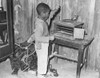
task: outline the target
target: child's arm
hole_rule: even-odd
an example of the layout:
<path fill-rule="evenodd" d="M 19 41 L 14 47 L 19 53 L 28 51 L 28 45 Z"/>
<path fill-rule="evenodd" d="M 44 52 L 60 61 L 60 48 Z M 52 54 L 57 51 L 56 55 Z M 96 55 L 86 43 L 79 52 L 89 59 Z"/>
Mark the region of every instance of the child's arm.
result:
<path fill-rule="evenodd" d="M 35 40 L 41 42 L 49 42 L 49 37 L 46 37 L 42 36 L 43 32 L 43 30 L 42 26 L 38 26 L 40 25 L 36 26 L 35 36 Z"/>
<path fill-rule="evenodd" d="M 43 35 L 43 30 L 41 26 L 37 26 L 35 33 L 35 40 L 39 42 L 49 42 L 49 40 L 53 40 L 53 36 L 43 36 L 42 33 Z"/>
<path fill-rule="evenodd" d="M 35 39 L 35 34 L 33 33 L 27 41 L 29 43 L 33 42 Z"/>
<path fill-rule="evenodd" d="M 51 26 L 51 25 L 56 16 L 60 13 L 61 8 L 60 5 L 58 9 L 51 10 L 51 11 L 48 21 L 47 20 L 49 27 L 50 30 Z"/>
<path fill-rule="evenodd" d="M 50 16 L 49 19 L 50 19 L 54 18 L 60 11 L 61 9 L 60 5 L 58 9 L 51 10 Z"/>
<path fill-rule="evenodd" d="M 35 37 L 34 32 L 29 38 L 29 39 L 22 43 L 19 44 L 23 47 L 27 46 L 35 40 Z"/>

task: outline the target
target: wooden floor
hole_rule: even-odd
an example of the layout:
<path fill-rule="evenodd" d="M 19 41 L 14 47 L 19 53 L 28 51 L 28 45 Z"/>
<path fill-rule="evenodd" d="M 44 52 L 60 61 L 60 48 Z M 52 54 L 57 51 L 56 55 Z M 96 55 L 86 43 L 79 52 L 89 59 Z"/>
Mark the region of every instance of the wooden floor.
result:
<path fill-rule="evenodd" d="M 56 63 L 52 62 L 53 66 L 53 68 L 57 69 L 57 70 L 59 74 L 59 76 L 58 77 L 50 76 L 46 78 L 76 78 L 76 63 L 65 61 L 67 60 L 61 60 L 61 59 L 57 62 L 59 63 Z M 0 78 L 37 78 L 36 75 L 29 72 L 25 72 L 19 71 L 18 76 L 14 75 L 11 75 L 11 71 L 12 72 L 9 59 L 4 62 L 0 63 Z M 81 76 L 80 78 L 98 78 L 98 72 L 95 71 L 82 69 Z"/>

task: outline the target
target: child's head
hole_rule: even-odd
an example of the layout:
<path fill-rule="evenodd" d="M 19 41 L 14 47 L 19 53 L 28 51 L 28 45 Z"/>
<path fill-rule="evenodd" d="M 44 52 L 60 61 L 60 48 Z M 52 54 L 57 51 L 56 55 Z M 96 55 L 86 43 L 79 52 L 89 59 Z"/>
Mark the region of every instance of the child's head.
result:
<path fill-rule="evenodd" d="M 47 20 L 49 17 L 51 9 L 50 8 L 47 4 L 43 3 L 40 3 L 38 4 L 36 9 L 38 14 L 43 20 Z"/>

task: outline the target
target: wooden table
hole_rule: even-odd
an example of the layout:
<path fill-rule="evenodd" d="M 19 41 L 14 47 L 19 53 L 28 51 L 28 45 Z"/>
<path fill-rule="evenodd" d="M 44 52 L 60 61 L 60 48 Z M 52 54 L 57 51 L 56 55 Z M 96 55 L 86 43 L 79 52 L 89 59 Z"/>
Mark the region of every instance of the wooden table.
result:
<path fill-rule="evenodd" d="M 70 61 L 76 62 L 77 63 L 76 78 L 80 78 L 80 75 L 81 69 L 86 62 L 87 62 L 88 50 L 89 46 L 93 40 L 93 38 L 86 39 L 82 40 L 75 39 L 74 40 L 72 36 L 65 35 L 66 37 L 61 36 L 64 34 L 58 33 L 57 33 L 55 37 L 55 40 L 51 42 L 50 41 L 49 54 L 51 52 L 52 48 L 52 44 L 55 44 L 55 50 L 52 52 L 58 52 L 56 53 L 52 53 L 51 55 L 52 57 L 51 58 L 55 56 L 56 57 L 58 57 L 66 59 Z M 63 46 L 75 49 L 79 50 L 78 51 L 78 56 L 77 60 L 69 59 L 68 58 L 64 56 L 59 54 L 59 46 Z"/>
<path fill-rule="evenodd" d="M 55 35 L 55 40 L 50 42 L 49 49 L 49 53 L 51 54 L 50 57 L 51 58 L 55 56 L 56 57 L 58 57 L 66 59 L 70 61 L 73 61 L 77 63 L 76 78 L 80 78 L 81 69 L 86 62 L 87 62 L 88 50 L 89 46 L 93 40 L 93 38 L 83 39 L 84 40 L 80 39 L 74 39 L 72 34 L 74 34 L 70 32 L 70 34 L 66 33 L 67 32 L 67 28 L 70 29 L 71 28 L 72 29 L 71 32 L 75 26 L 82 26 L 83 24 L 84 23 L 76 22 L 67 22 L 57 21 L 53 23 L 56 24 L 54 25 L 60 29 L 60 32 L 56 30 L 56 33 L 54 33 Z M 77 60 L 69 59 L 68 58 L 64 56 L 59 54 L 59 46 L 63 46 L 71 48 L 78 50 L 78 56 Z M 52 44 L 55 44 L 55 50 L 52 52 L 51 53 L 52 49 Z M 64 34 L 63 32 L 64 29 Z M 58 53 L 53 53 L 56 52 Z"/>

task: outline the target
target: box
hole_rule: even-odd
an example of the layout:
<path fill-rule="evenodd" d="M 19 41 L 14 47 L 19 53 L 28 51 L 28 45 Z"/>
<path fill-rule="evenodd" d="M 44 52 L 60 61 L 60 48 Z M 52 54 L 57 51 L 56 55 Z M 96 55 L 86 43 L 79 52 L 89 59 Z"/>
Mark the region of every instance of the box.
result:
<path fill-rule="evenodd" d="M 74 39 L 84 39 L 84 29 L 80 28 L 74 28 L 74 34 L 73 32 Z"/>

